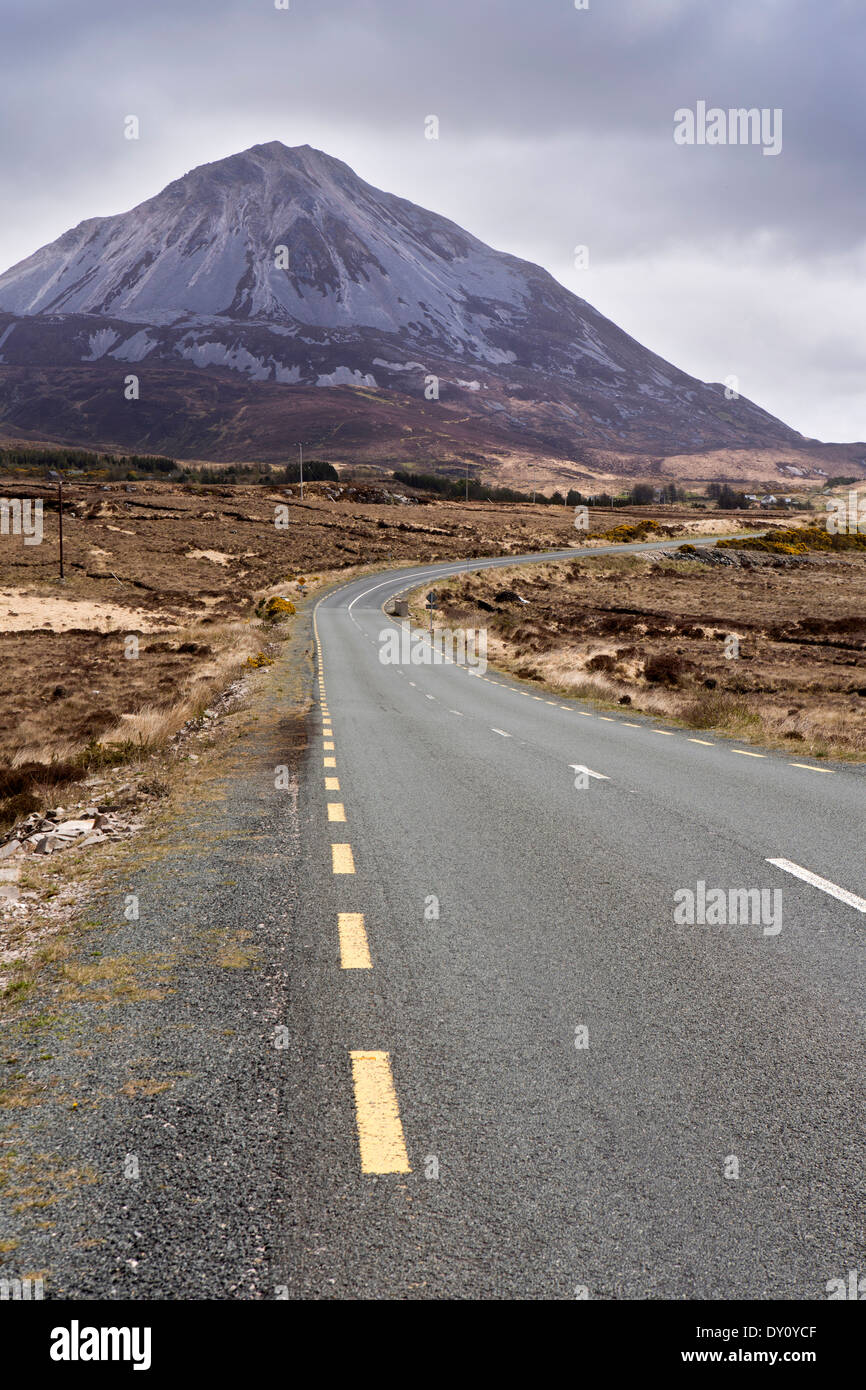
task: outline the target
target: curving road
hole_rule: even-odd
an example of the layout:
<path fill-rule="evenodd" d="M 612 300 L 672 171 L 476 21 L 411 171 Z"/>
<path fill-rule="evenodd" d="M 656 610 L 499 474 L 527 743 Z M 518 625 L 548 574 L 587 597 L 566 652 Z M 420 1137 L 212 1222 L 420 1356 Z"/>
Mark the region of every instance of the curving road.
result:
<path fill-rule="evenodd" d="M 286 1249 L 290 1297 L 825 1298 L 827 1282 L 862 1266 L 863 941 L 866 930 L 866 880 L 862 852 L 866 784 L 860 769 L 756 750 L 727 739 L 549 697 L 487 669 L 482 676 L 452 664 L 394 665 L 380 661 L 387 599 L 462 569 L 518 563 L 508 560 L 436 565 L 357 580 L 325 595 L 315 610 L 320 694 L 301 798 L 302 836 L 292 968 L 291 1026 L 295 1064 L 290 1142 L 295 1236 Z"/>

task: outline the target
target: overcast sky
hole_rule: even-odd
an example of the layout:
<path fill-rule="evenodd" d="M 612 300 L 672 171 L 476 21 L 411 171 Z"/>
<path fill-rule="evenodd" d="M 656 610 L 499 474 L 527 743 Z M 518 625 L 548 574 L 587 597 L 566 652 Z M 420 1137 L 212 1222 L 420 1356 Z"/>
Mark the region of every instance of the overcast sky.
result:
<path fill-rule="evenodd" d="M 536 262 L 652 349 L 703 380 L 737 377 L 740 391 L 810 437 L 866 441 L 866 104 L 863 79 L 865 0 L 591 0 L 584 11 L 571 0 L 290 0 L 286 11 L 262 0 L 0 0 L 3 35 L 0 270 L 87 217 L 125 211 L 192 167 L 261 142 L 309 143 L 347 161 L 365 180 L 450 217 L 490 244 Z M 757 145 L 679 145 L 673 139 L 676 110 L 709 107 L 782 109 L 782 150 L 770 157 Z M 122 122 L 131 113 L 140 119 L 140 140 L 125 140 Z M 439 118 L 439 140 L 425 139 L 425 117 Z M 589 268 L 575 268 L 576 246 L 588 246 Z"/>

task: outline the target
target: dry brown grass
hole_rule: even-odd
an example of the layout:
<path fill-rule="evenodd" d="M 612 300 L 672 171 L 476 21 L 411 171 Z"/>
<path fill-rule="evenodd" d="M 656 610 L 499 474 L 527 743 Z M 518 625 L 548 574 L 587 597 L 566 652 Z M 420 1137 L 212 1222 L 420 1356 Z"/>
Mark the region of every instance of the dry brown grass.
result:
<path fill-rule="evenodd" d="M 456 578 L 440 587 L 440 622 L 488 628 L 488 658 L 496 667 L 560 694 L 724 734 L 815 757 L 863 758 L 866 746 L 866 557 L 821 555 L 783 561 L 760 556 L 751 568 L 716 568 L 690 559 L 664 560 L 633 555 L 585 557 L 571 564 L 528 566 Z M 413 616 L 421 623 L 423 590 L 413 597 Z M 510 589 L 530 601 L 525 606 L 503 596 Z M 725 655 L 732 635 L 739 644 L 733 660 Z"/>
<path fill-rule="evenodd" d="M 302 504 L 296 489 L 139 483 L 135 487 L 70 484 L 66 491 L 65 548 L 67 577 L 61 587 L 56 577 L 56 511 L 46 510 L 44 544 L 26 548 L 16 536 L 0 536 L 0 629 L 0 689 L 0 784 L 5 771 L 27 771 L 16 791 L 0 792 L 0 829 L 35 811 L 67 803 L 69 779 L 114 762 L 140 763 L 204 710 L 238 675 L 270 660 L 267 644 L 282 639 L 297 621 L 290 610 L 302 591 L 365 566 L 557 547 L 576 541 L 572 511 L 565 507 L 443 503 L 390 505 L 379 490 L 361 489 L 334 502 L 318 484 L 308 488 Z M 287 504 L 291 516 L 286 531 L 274 527 L 275 504 Z M 284 596 L 285 623 L 272 623 L 273 597 Z M 126 658 L 126 638 L 138 635 L 139 657 Z M 609 513 L 592 517 L 595 530 L 610 523 Z"/>

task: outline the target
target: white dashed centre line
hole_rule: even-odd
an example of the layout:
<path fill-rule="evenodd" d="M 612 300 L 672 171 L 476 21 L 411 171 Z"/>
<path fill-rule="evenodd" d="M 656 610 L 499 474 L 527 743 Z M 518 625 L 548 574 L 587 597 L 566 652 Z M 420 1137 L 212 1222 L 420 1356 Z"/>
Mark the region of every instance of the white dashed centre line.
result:
<path fill-rule="evenodd" d="M 595 771 L 583 765 L 573 764 L 569 767 L 578 772 L 583 773 L 588 776 L 600 780 L 610 780 L 608 776 Z"/>
<path fill-rule="evenodd" d="M 509 733 L 498 728 L 491 727 L 491 731 L 496 733 L 504 737 L 512 737 Z"/>
<path fill-rule="evenodd" d="M 767 862 L 817 888 L 862 913 L 866 913 L 866 900 L 793 862 L 783 858 L 768 858 Z"/>

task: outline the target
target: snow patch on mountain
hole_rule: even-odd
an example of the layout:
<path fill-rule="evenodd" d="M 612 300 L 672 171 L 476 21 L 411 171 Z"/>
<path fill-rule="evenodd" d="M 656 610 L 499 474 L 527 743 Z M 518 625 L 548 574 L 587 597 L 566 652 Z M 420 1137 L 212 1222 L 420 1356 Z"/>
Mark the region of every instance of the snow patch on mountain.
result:
<path fill-rule="evenodd" d="M 122 342 L 107 354 L 116 359 L 129 362 L 140 362 L 158 345 L 158 340 L 150 338 L 146 330 L 141 330 Z"/>
<path fill-rule="evenodd" d="M 253 379 L 262 380 L 269 378 L 271 374 L 270 366 L 241 346 L 229 347 L 223 343 L 210 341 L 188 341 L 182 340 L 175 349 L 180 355 L 201 367 L 212 366 L 224 366 L 235 370 L 247 372 Z"/>
<path fill-rule="evenodd" d="M 345 366 L 339 366 L 331 373 L 319 375 L 316 382 L 316 387 L 330 387 L 343 385 L 373 387 L 377 387 L 376 378 L 371 374 L 365 374 L 356 369 L 351 369 Z"/>
<path fill-rule="evenodd" d="M 427 374 L 427 368 L 420 362 L 411 361 L 406 363 L 391 362 L 375 356 L 371 364 L 382 367 L 390 372 L 400 373 L 416 371 Z"/>
<path fill-rule="evenodd" d="M 101 329 L 89 335 L 89 353 L 82 356 L 81 361 L 96 361 L 105 356 L 108 351 L 118 340 L 120 335 L 114 329 Z"/>

